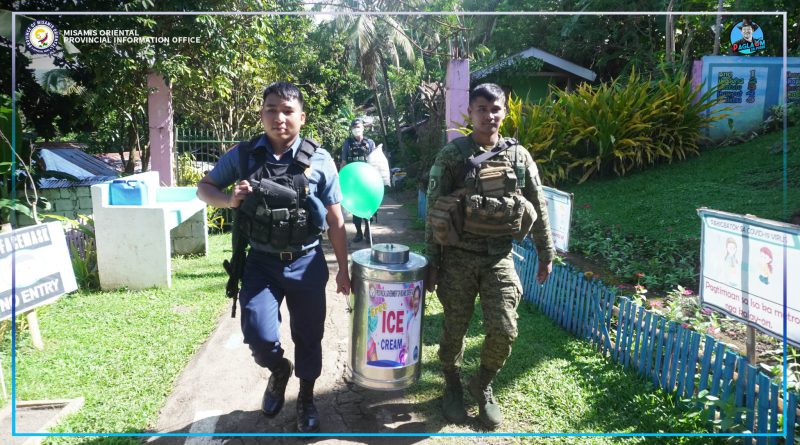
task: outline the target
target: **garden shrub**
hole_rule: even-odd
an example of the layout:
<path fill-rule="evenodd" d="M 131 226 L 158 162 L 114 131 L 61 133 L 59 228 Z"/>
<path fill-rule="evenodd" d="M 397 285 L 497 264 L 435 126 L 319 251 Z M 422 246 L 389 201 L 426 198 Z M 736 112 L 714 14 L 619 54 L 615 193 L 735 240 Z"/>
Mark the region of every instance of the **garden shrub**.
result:
<path fill-rule="evenodd" d="M 784 123 L 784 108 L 780 105 L 775 105 L 769 108 L 769 115 L 763 123 L 761 129 L 762 133 L 768 133 L 774 131 L 782 130 Z M 794 126 L 800 123 L 800 103 L 789 103 L 786 108 L 786 122 L 789 127 Z"/>
<path fill-rule="evenodd" d="M 501 129 L 502 134 L 513 136 L 530 151 L 540 168 L 543 181 L 550 184 L 572 179 L 582 182 L 593 176 L 613 172 L 621 176 L 633 170 L 648 167 L 660 162 L 671 162 L 698 153 L 705 136 L 701 132 L 714 121 L 725 117 L 724 113 L 708 114 L 715 94 L 713 90 L 701 94 L 699 86 L 693 87 L 686 74 L 668 75 L 656 81 L 644 78 L 634 71 L 624 82 L 617 80 L 594 87 L 586 83 L 580 85 L 572 92 L 556 89 L 552 91 L 552 101 L 539 104 L 530 104 L 517 97 L 510 97 L 508 114 Z"/>
<path fill-rule="evenodd" d="M 539 169 L 540 176 L 545 183 L 554 184 L 566 178 L 568 174 L 568 167 L 573 158 L 570 152 L 564 149 L 565 145 L 562 129 L 565 118 L 564 108 L 555 104 L 532 105 L 513 95 L 508 102 L 508 112 L 501 129 L 501 134 L 514 136 L 529 151 L 534 158 Z"/>
<path fill-rule="evenodd" d="M 193 154 L 188 152 L 183 152 L 178 155 L 176 168 L 177 170 L 178 186 L 197 186 L 198 182 L 202 179 L 203 174 L 196 166 L 196 160 Z M 226 215 L 231 215 L 229 209 L 218 208 L 208 205 L 207 208 L 207 225 L 210 233 L 222 233 L 230 225 L 230 218 L 226 219 Z"/>
<path fill-rule="evenodd" d="M 643 236 L 625 235 L 617 227 L 605 227 L 593 220 L 577 208 L 573 218 L 572 235 L 570 239 L 570 250 L 579 254 L 601 260 L 614 275 L 623 279 L 640 283 L 649 289 L 664 293 L 677 286 L 692 287 L 696 286 L 699 272 L 697 268 L 699 261 L 699 240 L 695 238 L 683 238 L 672 240 L 653 239 Z"/>

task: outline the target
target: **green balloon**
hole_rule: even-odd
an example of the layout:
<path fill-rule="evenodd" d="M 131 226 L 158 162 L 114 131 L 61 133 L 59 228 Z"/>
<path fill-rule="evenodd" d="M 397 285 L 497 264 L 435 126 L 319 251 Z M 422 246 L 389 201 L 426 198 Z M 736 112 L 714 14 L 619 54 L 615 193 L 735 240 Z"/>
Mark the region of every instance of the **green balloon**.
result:
<path fill-rule="evenodd" d="M 384 193 L 384 184 L 379 171 L 371 165 L 365 162 L 353 162 L 347 164 L 339 173 L 339 181 L 343 197 L 341 203 L 344 208 L 354 215 L 363 218 L 369 218 L 379 209 Z"/>

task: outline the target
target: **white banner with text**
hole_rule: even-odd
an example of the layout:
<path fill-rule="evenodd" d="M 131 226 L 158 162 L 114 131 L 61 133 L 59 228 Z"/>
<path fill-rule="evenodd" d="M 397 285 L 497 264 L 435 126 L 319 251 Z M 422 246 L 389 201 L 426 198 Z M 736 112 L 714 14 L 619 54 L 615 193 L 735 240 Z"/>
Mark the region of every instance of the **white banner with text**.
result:
<path fill-rule="evenodd" d="M 547 186 L 543 186 L 553 241 L 556 249 L 562 252 L 568 252 L 570 227 L 571 221 L 573 199 L 571 194 Z"/>
<path fill-rule="evenodd" d="M 783 338 L 784 320 L 786 323 L 786 339 L 791 345 L 800 346 L 800 285 L 800 227 L 780 222 L 700 208 L 697 213 L 702 218 L 701 269 L 700 293 L 703 305 L 721 311 L 775 337 Z"/>
<path fill-rule="evenodd" d="M 77 286 L 62 225 L 56 222 L 21 228 L 0 235 L 0 321 L 12 316 L 12 304 L 17 316 L 44 304 L 50 303 L 63 294 L 76 290 Z"/>

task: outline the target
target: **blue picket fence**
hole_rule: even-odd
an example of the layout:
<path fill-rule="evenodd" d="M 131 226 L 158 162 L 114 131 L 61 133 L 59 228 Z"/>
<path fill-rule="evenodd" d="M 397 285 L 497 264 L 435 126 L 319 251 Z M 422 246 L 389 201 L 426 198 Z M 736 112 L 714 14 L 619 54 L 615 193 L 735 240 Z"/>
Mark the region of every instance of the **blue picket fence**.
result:
<path fill-rule="evenodd" d="M 535 280 L 538 263 L 536 252 L 529 240 L 524 243 L 515 245 L 515 265 L 523 286 L 524 298 L 534 304 L 550 318 L 566 330 L 588 341 L 603 355 L 651 380 L 658 388 L 675 393 L 684 399 L 696 398 L 698 407 L 703 405 L 697 394 L 704 392 L 722 401 L 709 412 L 710 422 L 714 418 L 732 420 L 737 429 L 730 432 L 775 433 L 782 434 L 784 421 L 789 427 L 785 443 L 794 444 L 797 403 L 797 395 L 789 391 L 788 401 L 783 401 L 781 387 L 741 356 L 709 335 L 703 335 L 645 309 L 625 297 L 616 296 L 615 291 L 598 280 L 586 279 L 584 273 L 569 266 L 554 266 L 552 275 L 542 287 Z M 755 437 L 755 444 L 777 444 L 779 437 Z M 753 444 L 753 437 L 744 437 L 742 443 Z"/>

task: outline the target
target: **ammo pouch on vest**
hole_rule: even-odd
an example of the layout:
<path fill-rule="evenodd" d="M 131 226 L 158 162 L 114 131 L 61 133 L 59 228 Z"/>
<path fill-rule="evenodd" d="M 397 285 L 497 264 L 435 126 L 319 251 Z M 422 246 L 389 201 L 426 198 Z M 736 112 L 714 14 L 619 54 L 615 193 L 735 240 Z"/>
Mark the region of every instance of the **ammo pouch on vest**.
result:
<path fill-rule="evenodd" d="M 482 168 L 475 179 L 477 191 L 480 195 L 487 197 L 500 198 L 511 194 L 515 192 L 517 187 L 517 178 L 513 169 L 504 165 L 502 166 Z"/>
<path fill-rule="evenodd" d="M 359 141 L 352 140 L 349 144 L 348 158 L 346 162 L 366 162 L 368 154 L 369 149 L 369 145 L 366 138 Z"/>
<path fill-rule="evenodd" d="M 463 230 L 472 234 L 490 237 L 511 236 L 520 232 L 522 223 L 522 216 L 525 210 L 524 205 L 525 199 L 519 195 L 508 196 L 496 198 L 477 195 L 472 195 L 467 198 L 465 209 L 464 225 Z"/>
<path fill-rule="evenodd" d="M 533 211 L 533 207 L 521 194 L 517 193 L 517 179 L 513 169 L 506 165 L 484 167 L 479 170 L 474 180 L 476 193 L 467 197 L 465 204 L 464 231 L 474 234 L 489 237 L 514 236 L 524 237 L 530 229 L 523 227 L 523 217 L 527 211 Z M 532 219 L 528 218 L 526 222 L 532 225 Z"/>
<path fill-rule="evenodd" d="M 432 207 L 428 215 L 428 223 L 431 224 L 433 237 L 436 243 L 446 246 L 450 245 L 454 245 L 459 242 L 462 234 L 464 223 L 464 201 L 466 190 L 461 188 L 448 195 L 439 197 Z"/>
<path fill-rule="evenodd" d="M 277 249 L 283 249 L 290 245 L 296 246 L 305 243 L 310 235 L 308 210 L 297 206 L 297 193 L 290 187 L 284 186 L 268 179 L 262 179 L 245 198 L 240 206 L 243 217 L 241 223 L 241 231 L 251 239 L 262 244 L 268 244 Z"/>

